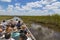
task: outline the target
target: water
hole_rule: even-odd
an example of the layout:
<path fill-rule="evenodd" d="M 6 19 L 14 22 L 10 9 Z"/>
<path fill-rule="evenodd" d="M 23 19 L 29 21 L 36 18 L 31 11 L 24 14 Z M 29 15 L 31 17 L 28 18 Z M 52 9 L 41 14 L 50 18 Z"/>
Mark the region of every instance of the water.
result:
<path fill-rule="evenodd" d="M 57 32 L 53 30 L 46 28 L 48 27 L 43 27 L 39 24 L 32 23 L 31 26 L 33 27 L 29 28 L 31 32 L 32 32 L 36 39 L 37 40 L 60 40 L 60 32 Z"/>

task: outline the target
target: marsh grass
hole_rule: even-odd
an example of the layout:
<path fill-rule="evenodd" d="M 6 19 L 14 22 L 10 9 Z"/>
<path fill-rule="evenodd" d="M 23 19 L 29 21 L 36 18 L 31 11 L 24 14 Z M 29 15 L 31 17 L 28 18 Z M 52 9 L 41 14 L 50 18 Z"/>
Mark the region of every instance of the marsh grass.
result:
<path fill-rule="evenodd" d="M 13 18 L 13 16 L 0 16 L 0 21 L 5 20 L 7 20 Z"/>
<path fill-rule="evenodd" d="M 52 29 L 56 31 L 59 31 L 60 33 L 60 15 L 54 14 L 56 15 L 48 16 L 17 16 L 20 18 L 24 21 L 24 23 L 28 24 L 29 27 L 31 23 L 34 23 L 32 22 L 38 23 L 44 26 Z M 4 20 L 5 18 L 7 20 L 13 18 L 13 16 L 0 16 L 0 21 Z"/>

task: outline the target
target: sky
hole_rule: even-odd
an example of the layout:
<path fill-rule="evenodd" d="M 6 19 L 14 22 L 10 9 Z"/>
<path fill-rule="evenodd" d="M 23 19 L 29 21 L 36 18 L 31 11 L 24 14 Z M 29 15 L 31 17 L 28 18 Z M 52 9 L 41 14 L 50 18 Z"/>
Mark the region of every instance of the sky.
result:
<path fill-rule="evenodd" d="M 0 0 L 0 15 L 23 15 L 34 16 L 47 15 L 60 14 L 60 0 Z"/>

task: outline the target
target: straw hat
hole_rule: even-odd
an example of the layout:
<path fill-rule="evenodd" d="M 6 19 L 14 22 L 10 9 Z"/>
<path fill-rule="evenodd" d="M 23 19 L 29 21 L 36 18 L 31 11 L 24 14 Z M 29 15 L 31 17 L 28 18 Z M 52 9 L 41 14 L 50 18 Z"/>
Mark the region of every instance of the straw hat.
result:
<path fill-rule="evenodd" d="M 26 29 L 26 25 L 22 25 L 21 28 L 22 29 Z"/>
<path fill-rule="evenodd" d="M 18 31 L 17 27 L 14 27 L 13 31 L 16 32 Z"/>

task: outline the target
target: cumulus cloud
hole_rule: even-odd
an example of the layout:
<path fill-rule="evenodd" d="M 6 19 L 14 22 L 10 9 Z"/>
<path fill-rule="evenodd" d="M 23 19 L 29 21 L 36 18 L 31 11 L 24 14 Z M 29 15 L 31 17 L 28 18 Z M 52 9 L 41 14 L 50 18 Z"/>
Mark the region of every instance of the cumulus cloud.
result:
<path fill-rule="evenodd" d="M 42 8 L 44 9 L 51 10 L 59 8 L 57 7 L 59 6 L 47 5 L 44 7 Z"/>
<path fill-rule="evenodd" d="M 43 8 L 43 9 L 52 10 L 59 9 L 60 7 L 60 2 L 56 2 L 54 3 L 50 4 L 52 5 L 47 5 L 44 7 Z"/>
<path fill-rule="evenodd" d="M 55 13 L 60 13 L 60 8 L 59 10 L 60 6 L 60 2 L 59 2 L 56 0 L 42 0 L 40 1 L 32 2 L 25 4 L 27 5 L 21 6 L 20 3 L 16 3 L 14 7 L 13 5 L 8 5 L 7 9 L 5 10 L 1 9 L 1 6 L 0 8 L 1 12 L 0 10 L 1 14 L 3 13 L 5 15 L 30 15 L 34 16 L 33 15 L 35 16 L 39 15 L 37 16 L 44 15 L 51 15 Z M 32 8 L 42 8 L 42 10 L 40 9 L 36 9 L 38 10 Z M 44 3 L 45 6 L 43 6 Z M 53 4 L 50 4 L 51 3 Z M 52 10 L 52 11 L 51 12 L 51 10 Z"/>
<path fill-rule="evenodd" d="M 5 2 L 11 2 L 11 0 L 0 0 L 0 1 Z"/>
<path fill-rule="evenodd" d="M 13 11 L 13 5 L 8 5 L 7 11 Z"/>
<path fill-rule="evenodd" d="M 53 2 L 56 2 L 58 0 L 41 0 L 42 4 L 46 4 L 44 5 L 49 4 Z"/>
<path fill-rule="evenodd" d="M 35 2 L 32 2 L 28 3 L 24 6 L 21 7 L 26 10 L 31 10 L 34 6 L 34 8 L 41 7 L 42 7 L 41 2 L 39 1 Z"/>

